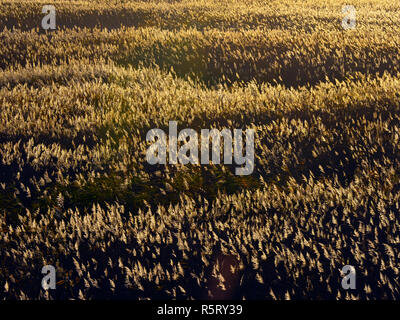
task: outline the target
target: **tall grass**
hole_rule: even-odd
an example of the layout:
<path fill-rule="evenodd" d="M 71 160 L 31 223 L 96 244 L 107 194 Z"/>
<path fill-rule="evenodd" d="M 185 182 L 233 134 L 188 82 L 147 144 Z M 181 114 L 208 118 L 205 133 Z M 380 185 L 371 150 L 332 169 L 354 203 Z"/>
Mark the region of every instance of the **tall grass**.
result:
<path fill-rule="evenodd" d="M 1 299 L 181 298 L 334 299 L 399 299 L 400 102 L 398 5 L 390 1 L 361 0 L 353 1 L 358 10 L 356 30 L 341 30 L 341 1 L 331 0 L 315 6 L 314 1 L 226 1 L 153 1 L 64 1 L 57 4 L 57 32 L 39 31 L 42 1 L 3 1 L 0 5 L 0 164 L 0 273 Z M 247 177 L 235 177 L 232 165 L 153 165 L 146 163 L 146 133 L 153 128 L 166 128 L 170 120 L 177 120 L 179 128 L 252 128 L 256 131 L 254 173 Z M 45 292 L 41 287 L 41 268 L 48 263 L 57 268 L 57 290 Z M 340 269 L 348 263 L 357 269 L 357 289 L 345 292 L 341 287 Z"/>

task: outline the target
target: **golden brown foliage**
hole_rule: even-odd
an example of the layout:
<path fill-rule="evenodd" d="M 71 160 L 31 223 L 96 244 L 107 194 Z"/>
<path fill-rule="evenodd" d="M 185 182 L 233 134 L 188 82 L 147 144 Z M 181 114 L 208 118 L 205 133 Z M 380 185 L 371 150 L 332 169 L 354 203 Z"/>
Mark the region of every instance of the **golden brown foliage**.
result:
<path fill-rule="evenodd" d="M 283 1 L 182 1 L 120 1 L 112 3 L 99 1 L 63 1 L 57 5 L 57 32 L 39 31 L 43 1 L 1 1 L 0 9 L 0 39 L 2 46 L 0 56 L 0 299 L 178 298 L 339 299 L 399 299 L 400 210 L 400 151 L 399 6 L 390 1 L 364 0 L 353 1 L 358 10 L 356 30 L 343 31 L 340 26 L 342 2 L 336 0 L 324 1 L 323 6 L 307 0 L 287 4 Z M 145 160 L 147 130 L 154 128 L 167 128 L 169 120 L 177 120 L 180 128 L 254 128 L 256 133 L 254 174 L 248 178 L 235 177 L 231 166 L 149 166 Z M 58 286 L 55 291 L 44 292 L 40 286 L 42 265 L 56 265 Z M 340 269 L 348 263 L 357 269 L 357 289 L 347 293 L 341 287 Z"/>

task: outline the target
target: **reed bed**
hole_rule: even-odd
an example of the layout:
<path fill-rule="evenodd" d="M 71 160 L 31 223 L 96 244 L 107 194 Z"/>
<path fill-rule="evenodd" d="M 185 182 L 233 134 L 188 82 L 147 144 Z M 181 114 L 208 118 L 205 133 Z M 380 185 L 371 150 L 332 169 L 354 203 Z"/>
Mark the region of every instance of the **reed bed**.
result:
<path fill-rule="evenodd" d="M 331 0 L 318 5 L 311 1 L 223 1 L 63 1 L 56 4 L 59 29 L 49 32 L 40 31 L 42 1 L 1 1 L 0 7 L 0 215 L 0 299 L 327 299 L 399 299 L 400 215 L 400 148 L 399 7 L 391 1 L 354 0 L 358 13 L 356 30 L 341 30 L 341 1 Z M 179 128 L 255 129 L 255 169 L 251 176 L 235 176 L 233 165 L 149 165 L 146 161 L 146 133 L 152 128 L 167 128 L 169 120 L 177 120 Z M 57 269 L 57 289 L 46 291 L 41 288 L 41 267 L 51 264 Z M 357 289 L 347 291 L 342 288 L 340 269 L 350 263 L 357 271 Z"/>

